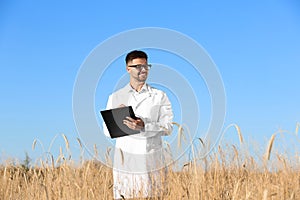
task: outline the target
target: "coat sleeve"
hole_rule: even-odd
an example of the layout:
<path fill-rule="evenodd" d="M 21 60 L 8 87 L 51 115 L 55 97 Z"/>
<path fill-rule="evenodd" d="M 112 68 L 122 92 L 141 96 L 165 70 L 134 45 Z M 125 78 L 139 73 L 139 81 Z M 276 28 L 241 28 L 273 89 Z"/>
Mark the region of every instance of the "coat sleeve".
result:
<path fill-rule="evenodd" d="M 150 119 L 144 119 L 145 126 L 145 130 L 144 130 L 147 137 L 156 136 L 156 135 L 165 136 L 169 135 L 172 133 L 173 127 L 172 123 L 173 121 L 173 113 L 171 104 L 166 94 L 164 93 L 163 93 L 160 105 L 159 112 L 158 120 L 157 121 L 153 121 Z"/>
<path fill-rule="evenodd" d="M 108 100 L 107 104 L 106 109 L 112 109 L 112 95 L 110 95 L 108 99 Z M 103 130 L 104 134 L 108 137 L 110 137 L 110 135 L 106 125 L 104 121 L 103 122 Z"/>

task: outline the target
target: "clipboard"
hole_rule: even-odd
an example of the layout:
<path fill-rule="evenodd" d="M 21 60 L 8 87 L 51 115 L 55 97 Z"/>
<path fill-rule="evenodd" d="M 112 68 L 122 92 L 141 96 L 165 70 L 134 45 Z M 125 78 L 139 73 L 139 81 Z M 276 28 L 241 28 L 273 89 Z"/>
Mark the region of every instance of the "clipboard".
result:
<path fill-rule="evenodd" d="M 124 124 L 123 125 L 123 120 L 128 116 L 134 119 L 137 119 L 132 108 L 132 106 L 125 106 L 127 107 L 122 107 L 106 110 L 100 111 L 103 119 L 106 125 L 108 130 L 111 137 L 111 138 L 115 138 L 122 137 L 134 134 L 140 133 L 141 132 L 137 130 L 133 130 L 129 128 Z"/>

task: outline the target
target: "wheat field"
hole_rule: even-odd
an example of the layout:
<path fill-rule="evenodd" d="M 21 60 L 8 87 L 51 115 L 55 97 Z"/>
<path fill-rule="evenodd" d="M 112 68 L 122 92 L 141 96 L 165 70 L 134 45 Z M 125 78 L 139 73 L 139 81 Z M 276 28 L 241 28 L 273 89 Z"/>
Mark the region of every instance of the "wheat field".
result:
<path fill-rule="evenodd" d="M 274 145 L 274 141 L 281 142 L 275 139 L 278 133 L 274 133 L 266 145 L 266 148 L 262 155 L 255 157 L 250 153 L 231 144 L 217 147 L 216 150 L 204 159 L 197 159 L 197 156 L 182 166 L 180 170 L 173 171 L 171 166 L 166 178 L 164 199 L 171 200 L 178 199 L 233 200 L 242 199 L 255 200 L 260 199 L 264 200 L 271 199 L 300 199 L 300 157 L 297 152 L 292 158 L 284 154 L 279 154 L 273 149 Z M 62 154 L 57 159 L 52 156 L 46 160 L 40 160 L 40 164 L 28 166 L 21 165 L 8 162 L 0 166 L 0 200 L 34 199 L 50 200 L 59 199 L 66 200 L 75 199 L 81 200 L 90 199 L 106 199 L 110 200 L 113 196 L 112 191 L 113 184 L 112 175 L 112 169 L 107 167 L 96 160 L 83 160 L 80 165 L 75 165 L 73 161 Z M 239 140 L 243 144 L 243 137 L 239 127 L 234 125 L 238 134 Z M 68 150 L 69 143 L 67 138 L 63 135 Z M 298 123 L 297 125 L 296 134 L 298 131 Z M 33 149 L 35 144 L 34 140 Z"/>

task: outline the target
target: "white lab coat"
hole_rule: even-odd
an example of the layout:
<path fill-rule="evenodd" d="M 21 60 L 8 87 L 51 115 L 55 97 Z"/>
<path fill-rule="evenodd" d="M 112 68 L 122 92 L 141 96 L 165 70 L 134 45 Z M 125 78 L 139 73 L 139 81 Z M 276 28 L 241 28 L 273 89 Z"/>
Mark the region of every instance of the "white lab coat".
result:
<path fill-rule="evenodd" d="M 122 103 L 126 106 L 132 106 L 134 111 L 135 115 L 143 120 L 145 125 L 145 129 L 144 131 L 134 135 L 122 137 L 116 139 L 116 146 L 114 156 L 114 167 L 113 171 L 114 185 L 114 198 L 116 199 L 121 198 L 121 195 L 126 198 L 141 197 L 148 197 L 160 195 L 164 174 L 164 151 L 161 136 L 165 136 L 171 134 L 172 130 L 173 113 L 170 101 L 165 93 L 146 84 L 145 83 L 140 92 L 136 92 L 129 84 L 123 88 L 110 95 L 107 104 L 107 109 L 118 108 Z M 104 134 L 109 137 L 109 134 L 104 123 Z"/>

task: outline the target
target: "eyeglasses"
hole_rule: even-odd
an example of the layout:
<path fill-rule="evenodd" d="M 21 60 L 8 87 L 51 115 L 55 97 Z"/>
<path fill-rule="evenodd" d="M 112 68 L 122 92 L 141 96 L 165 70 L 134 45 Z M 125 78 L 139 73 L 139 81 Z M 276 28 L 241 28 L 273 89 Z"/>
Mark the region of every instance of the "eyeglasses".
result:
<path fill-rule="evenodd" d="M 150 69 L 152 65 L 150 64 L 138 64 L 136 65 L 131 65 L 127 67 L 132 67 L 137 69 L 138 70 L 142 70 L 143 67 L 145 70 L 149 70 Z"/>

